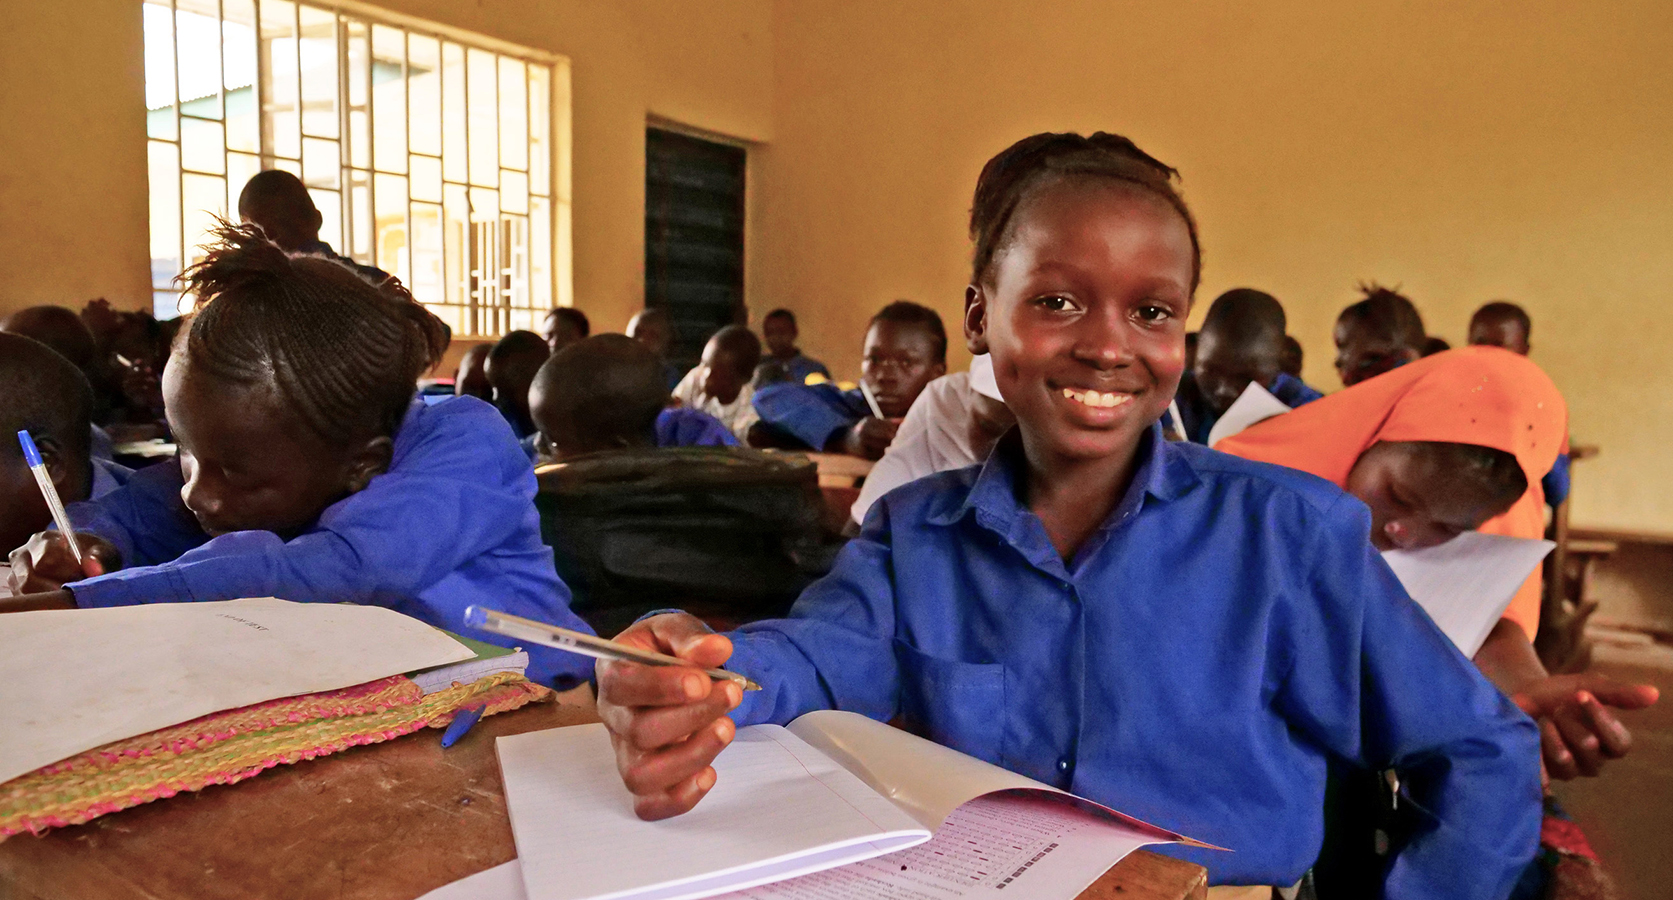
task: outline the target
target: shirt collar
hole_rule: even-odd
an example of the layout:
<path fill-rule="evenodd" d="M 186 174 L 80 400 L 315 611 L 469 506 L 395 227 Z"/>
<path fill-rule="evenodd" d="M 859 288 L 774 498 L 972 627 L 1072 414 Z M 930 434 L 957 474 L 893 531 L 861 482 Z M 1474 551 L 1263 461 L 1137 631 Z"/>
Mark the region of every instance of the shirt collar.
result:
<path fill-rule="evenodd" d="M 943 508 L 932 511 L 927 520 L 930 524 L 949 525 L 969 515 L 975 515 L 979 523 L 1001 534 L 1010 534 L 1022 509 L 1017 499 L 1016 482 L 1024 462 L 1020 432 L 1014 428 L 1002 438 L 981 468 L 975 481 L 959 502 L 956 493 L 948 497 Z M 1163 437 L 1160 423 L 1153 423 L 1141 439 L 1138 448 L 1138 467 L 1125 495 L 1115 507 L 1101 529 L 1113 527 L 1138 511 L 1147 496 L 1162 501 L 1175 499 L 1199 482 L 1198 476 L 1187 455 Z"/>

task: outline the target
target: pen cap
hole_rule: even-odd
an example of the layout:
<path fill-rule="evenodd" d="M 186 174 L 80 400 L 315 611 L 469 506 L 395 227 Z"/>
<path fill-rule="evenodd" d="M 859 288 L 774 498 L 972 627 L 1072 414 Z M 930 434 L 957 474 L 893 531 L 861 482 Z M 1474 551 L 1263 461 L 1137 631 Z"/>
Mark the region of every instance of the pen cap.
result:
<path fill-rule="evenodd" d="M 19 430 L 18 436 L 27 465 L 32 468 L 42 466 L 43 460 L 32 438 L 27 430 Z"/>
<path fill-rule="evenodd" d="M 488 611 L 481 607 L 473 604 L 467 607 L 464 612 L 463 617 L 465 625 L 479 628 L 486 624 L 488 620 Z"/>

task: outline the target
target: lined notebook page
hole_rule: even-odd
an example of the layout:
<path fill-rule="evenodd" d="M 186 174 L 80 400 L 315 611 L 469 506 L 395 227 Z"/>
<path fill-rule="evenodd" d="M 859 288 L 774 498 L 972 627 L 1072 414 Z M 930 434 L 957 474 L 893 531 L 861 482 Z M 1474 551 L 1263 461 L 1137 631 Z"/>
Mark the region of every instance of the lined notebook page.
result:
<path fill-rule="evenodd" d="M 1160 840 L 1153 835 L 1089 813 L 1063 800 L 1032 792 L 981 797 L 965 804 L 952 813 L 931 841 L 896 853 L 793 879 L 725 895 L 728 900 L 963 900 L 967 898 L 1025 897 L 1040 900 L 1073 898 L 1133 850 Z"/>
<path fill-rule="evenodd" d="M 1473 657 L 1524 582 L 1555 545 L 1548 541 L 1466 532 L 1438 546 L 1414 551 L 1386 551 L 1382 555 L 1408 592 L 1467 657 Z"/>
<path fill-rule="evenodd" d="M 733 743 L 716 759 L 717 785 L 691 813 L 658 822 L 638 820 L 615 765 L 614 754 L 603 726 L 594 724 L 502 737 L 496 742 L 509 812 L 528 897 L 533 900 L 629 897 L 668 900 L 703 897 L 824 869 L 924 842 L 930 833 L 856 778 L 779 726 L 754 726 L 740 730 Z"/>

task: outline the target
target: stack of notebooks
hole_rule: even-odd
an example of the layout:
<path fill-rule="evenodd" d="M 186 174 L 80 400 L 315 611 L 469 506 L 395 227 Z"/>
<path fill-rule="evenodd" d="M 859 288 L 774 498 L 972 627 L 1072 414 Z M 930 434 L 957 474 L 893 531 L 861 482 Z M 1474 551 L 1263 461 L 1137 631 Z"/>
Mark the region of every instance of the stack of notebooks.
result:
<path fill-rule="evenodd" d="M 0 837 L 86 822 L 97 816 L 212 784 L 231 784 L 273 767 L 448 724 L 462 707 L 482 707 L 484 714 L 505 711 L 551 694 L 523 678 L 528 655 L 450 635 L 407 616 L 380 607 L 293 603 L 269 598 L 207 603 L 165 604 L 115 609 L 18 613 L 0 617 L 0 684 L 0 718 L 11 726 L 0 731 Z"/>

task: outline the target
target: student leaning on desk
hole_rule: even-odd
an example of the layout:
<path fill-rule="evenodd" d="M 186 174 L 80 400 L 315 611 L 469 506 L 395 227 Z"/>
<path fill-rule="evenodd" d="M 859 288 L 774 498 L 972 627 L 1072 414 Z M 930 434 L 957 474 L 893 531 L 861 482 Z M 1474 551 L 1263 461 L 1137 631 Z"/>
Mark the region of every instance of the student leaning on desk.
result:
<path fill-rule="evenodd" d="M 1182 374 L 1185 322 L 1201 268 L 1195 227 L 1167 168 L 1120 137 L 1036 134 L 1004 151 L 984 168 L 972 205 L 973 275 L 966 296 L 965 332 L 971 352 L 991 352 L 999 389 L 1020 423 L 983 466 L 924 478 L 882 498 L 828 576 L 804 592 L 788 620 L 761 622 L 719 637 L 685 614 L 658 615 L 630 627 L 620 640 L 744 674 L 765 686 L 750 696 L 689 670 L 600 663 L 599 710 L 615 741 L 620 772 L 645 819 L 685 813 L 715 784 L 711 762 L 741 724 L 787 722 L 810 709 L 839 708 L 903 722 L 938 742 L 1234 851 L 1162 850 L 1207 866 L 1214 884 L 1293 886 L 1320 853 L 1325 772 L 1330 762 L 1398 771 L 1416 823 L 1385 877 L 1387 897 L 1502 898 L 1535 850 L 1541 815 L 1536 726 L 1487 682 L 1413 604 L 1370 543 L 1367 508 L 1323 479 L 1162 440 L 1157 423 Z"/>
<path fill-rule="evenodd" d="M 253 227 L 222 227 L 206 258 L 185 276 L 198 307 L 163 375 L 166 413 L 181 446 L 180 460 L 143 469 L 118 491 L 69 508 L 80 546 L 100 562 L 105 574 L 78 566 L 60 532 L 40 532 L 10 556 L 14 589 L 35 594 L 0 602 L 0 610 L 57 606 L 93 607 L 275 596 L 297 601 L 352 602 L 389 606 L 433 625 L 499 644 L 509 640 L 464 627 L 463 609 L 478 604 L 589 632 L 568 607 L 569 595 L 540 536 L 532 467 L 499 413 L 475 397 L 455 397 L 429 407 L 415 398 L 416 380 L 447 347 L 446 327 L 393 282 L 376 289 L 336 262 L 318 257 L 288 256 Z M 531 652 L 529 679 L 548 686 L 573 687 L 591 671 L 579 656 L 535 648 Z"/>

